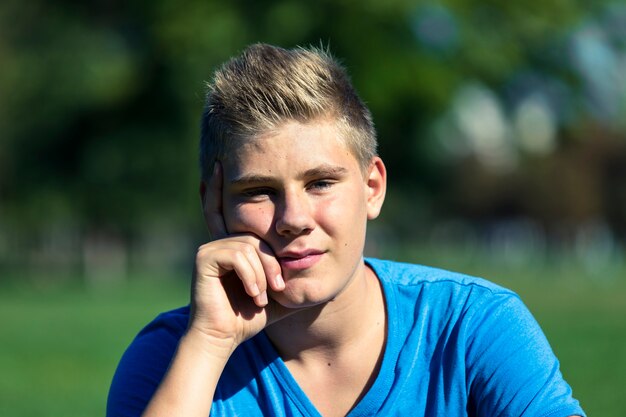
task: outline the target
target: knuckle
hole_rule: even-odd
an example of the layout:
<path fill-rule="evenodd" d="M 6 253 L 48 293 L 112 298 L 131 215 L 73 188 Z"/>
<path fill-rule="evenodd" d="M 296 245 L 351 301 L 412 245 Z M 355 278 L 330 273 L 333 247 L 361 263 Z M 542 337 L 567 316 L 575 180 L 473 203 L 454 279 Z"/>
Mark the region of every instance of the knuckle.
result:
<path fill-rule="evenodd" d="M 233 256 L 233 259 L 238 263 L 242 263 L 247 261 L 247 257 L 245 255 L 242 251 L 235 251 L 232 256 Z"/>
<path fill-rule="evenodd" d="M 257 282 L 258 287 L 261 292 L 265 291 L 267 288 L 267 281 L 266 279 L 262 279 Z"/>
<path fill-rule="evenodd" d="M 203 247 L 199 247 L 197 251 L 195 259 L 195 263 L 197 267 L 198 266 L 205 262 L 206 257 L 207 259 L 208 252 L 206 248 Z"/>
<path fill-rule="evenodd" d="M 245 255 L 249 257 L 254 257 L 252 256 L 256 255 L 256 249 L 252 246 L 249 244 L 247 244 L 243 246 L 242 251 Z"/>
<path fill-rule="evenodd" d="M 209 242 L 198 247 L 196 254 L 196 263 L 205 261 L 206 260 L 218 250 L 220 248 L 215 246 L 214 242 Z"/>

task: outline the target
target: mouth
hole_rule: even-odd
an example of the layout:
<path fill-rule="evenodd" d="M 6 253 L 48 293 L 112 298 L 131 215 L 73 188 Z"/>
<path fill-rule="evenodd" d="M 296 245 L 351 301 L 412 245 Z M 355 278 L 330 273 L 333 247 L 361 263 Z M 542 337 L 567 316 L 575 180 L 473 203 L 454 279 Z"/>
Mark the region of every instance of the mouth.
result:
<path fill-rule="evenodd" d="M 316 264 L 321 259 L 325 252 L 318 250 L 306 250 L 308 251 L 296 252 L 286 252 L 277 257 L 280 264 L 283 269 L 294 270 L 301 270 L 309 268 Z"/>

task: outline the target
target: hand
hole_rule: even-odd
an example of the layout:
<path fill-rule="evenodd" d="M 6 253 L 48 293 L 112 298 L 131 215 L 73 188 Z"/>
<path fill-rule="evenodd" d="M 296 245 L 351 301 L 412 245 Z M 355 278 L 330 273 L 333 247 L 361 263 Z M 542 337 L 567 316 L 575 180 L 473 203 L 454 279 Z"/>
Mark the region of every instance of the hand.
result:
<path fill-rule="evenodd" d="M 222 372 L 231 354 L 240 343 L 256 334 L 269 324 L 293 312 L 266 297 L 268 286 L 274 291 L 284 291 L 285 285 L 280 275 L 281 269 L 270 247 L 257 236 L 250 234 L 228 235 L 222 213 L 222 177 L 221 166 L 217 163 L 209 185 L 202 183 L 202 193 L 205 216 L 213 241 L 200 247 L 197 254 L 192 288 L 190 321 L 186 334 L 182 337 L 166 374 L 143 414 L 144 417 L 180 415 L 189 416 L 209 416 L 215 390 Z"/>
<path fill-rule="evenodd" d="M 197 254 L 192 288 L 191 313 L 189 329 L 208 336 L 213 343 L 217 342 L 232 349 L 245 340 L 260 332 L 265 326 L 289 314 L 292 311 L 269 299 L 267 294 L 268 286 L 274 291 L 282 291 L 285 285 L 281 275 L 281 268 L 270 247 L 257 236 L 253 234 L 228 234 L 222 213 L 222 191 L 223 175 L 220 163 L 216 162 L 212 178 L 202 191 L 205 218 L 213 241 L 200 247 Z"/>

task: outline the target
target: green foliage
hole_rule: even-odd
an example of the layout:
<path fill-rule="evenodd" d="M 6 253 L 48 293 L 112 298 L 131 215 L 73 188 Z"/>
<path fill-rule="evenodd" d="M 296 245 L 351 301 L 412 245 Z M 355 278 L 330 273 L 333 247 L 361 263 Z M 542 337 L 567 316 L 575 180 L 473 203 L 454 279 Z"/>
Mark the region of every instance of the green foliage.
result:
<path fill-rule="evenodd" d="M 501 215 L 501 206 L 514 206 L 506 215 L 531 217 L 543 222 L 551 208 L 531 186 L 518 192 L 518 201 L 503 201 L 492 185 L 507 180 L 511 170 L 523 182 L 533 181 L 533 164 L 542 157 L 551 165 L 569 148 L 602 137 L 617 145 L 597 159 L 597 165 L 619 167 L 626 156 L 623 126 L 626 92 L 614 87 L 613 99 L 602 98 L 607 88 L 597 81 L 615 76 L 614 68 L 626 46 L 620 25 L 626 10 L 610 0 L 587 3 L 556 1 L 501 2 L 468 0 L 428 1 L 237 1 L 193 0 L 182 5 L 171 0 L 69 4 L 58 2 L 8 0 L 0 6 L 0 229 L 14 228 L 33 240 L 51 225 L 66 224 L 85 234 L 102 232 L 116 234 L 131 242 L 151 224 L 164 222 L 192 232 L 199 229 L 196 156 L 198 125 L 205 85 L 213 69 L 252 42 L 270 42 L 287 47 L 325 44 L 345 63 L 359 91 L 372 110 L 379 133 L 381 154 L 390 168 L 392 187 L 397 187 L 398 205 L 406 206 L 417 197 L 424 205 L 418 228 L 444 217 L 493 218 Z M 526 155 L 505 128 L 503 140 L 512 148 L 504 171 L 487 167 L 459 126 L 454 107 L 467 85 L 482 89 L 501 113 L 506 127 L 525 98 L 538 93 L 548 106 L 547 119 L 554 124 L 556 145 L 548 155 Z M 626 235 L 624 183 L 624 171 L 617 168 L 603 171 L 585 161 L 568 160 L 566 169 L 583 173 L 571 181 L 572 196 L 558 208 L 576 224 L 599 219 L 609 224 L 620 236 Z M 573 45 L 582 45 L 581 53 L 598 53 L 605 58 L 594 73 L 573 58 Z M 468 178 L 478 179 L 469 185 L 495 195 L 494 200 L 474 205 L 466 195 Z M 546 188 L 560 189 L 561 183 L 546 181 Z M 414 214 L 390 208 L 415 222 Z M 586 184 L 594 184 L 602 192 L 589 193 Z M 538 202 L 532 210 L 519 201 Z M 489 119 L 479 121 L 487 132 Z"/>

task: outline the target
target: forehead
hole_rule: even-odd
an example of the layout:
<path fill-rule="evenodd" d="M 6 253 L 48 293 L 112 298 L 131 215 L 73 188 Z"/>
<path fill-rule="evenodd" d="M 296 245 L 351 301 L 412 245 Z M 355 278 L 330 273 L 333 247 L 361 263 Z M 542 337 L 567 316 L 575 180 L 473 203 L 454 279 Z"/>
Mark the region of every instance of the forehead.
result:
<path fill-rule="evenodd" d="M 278 127 L 256 136 L 240 139 L 238 144 L 229 155 L 229 165 L 237 170 L 259 166 L 269 167 L 273 164 L 336 164 L 340 163 L 350 165 L 354 163 L 359 164 L 341 132 L 332 121 L 319 121 L 304 123 L 293 121 L 286 122 Z"/>

